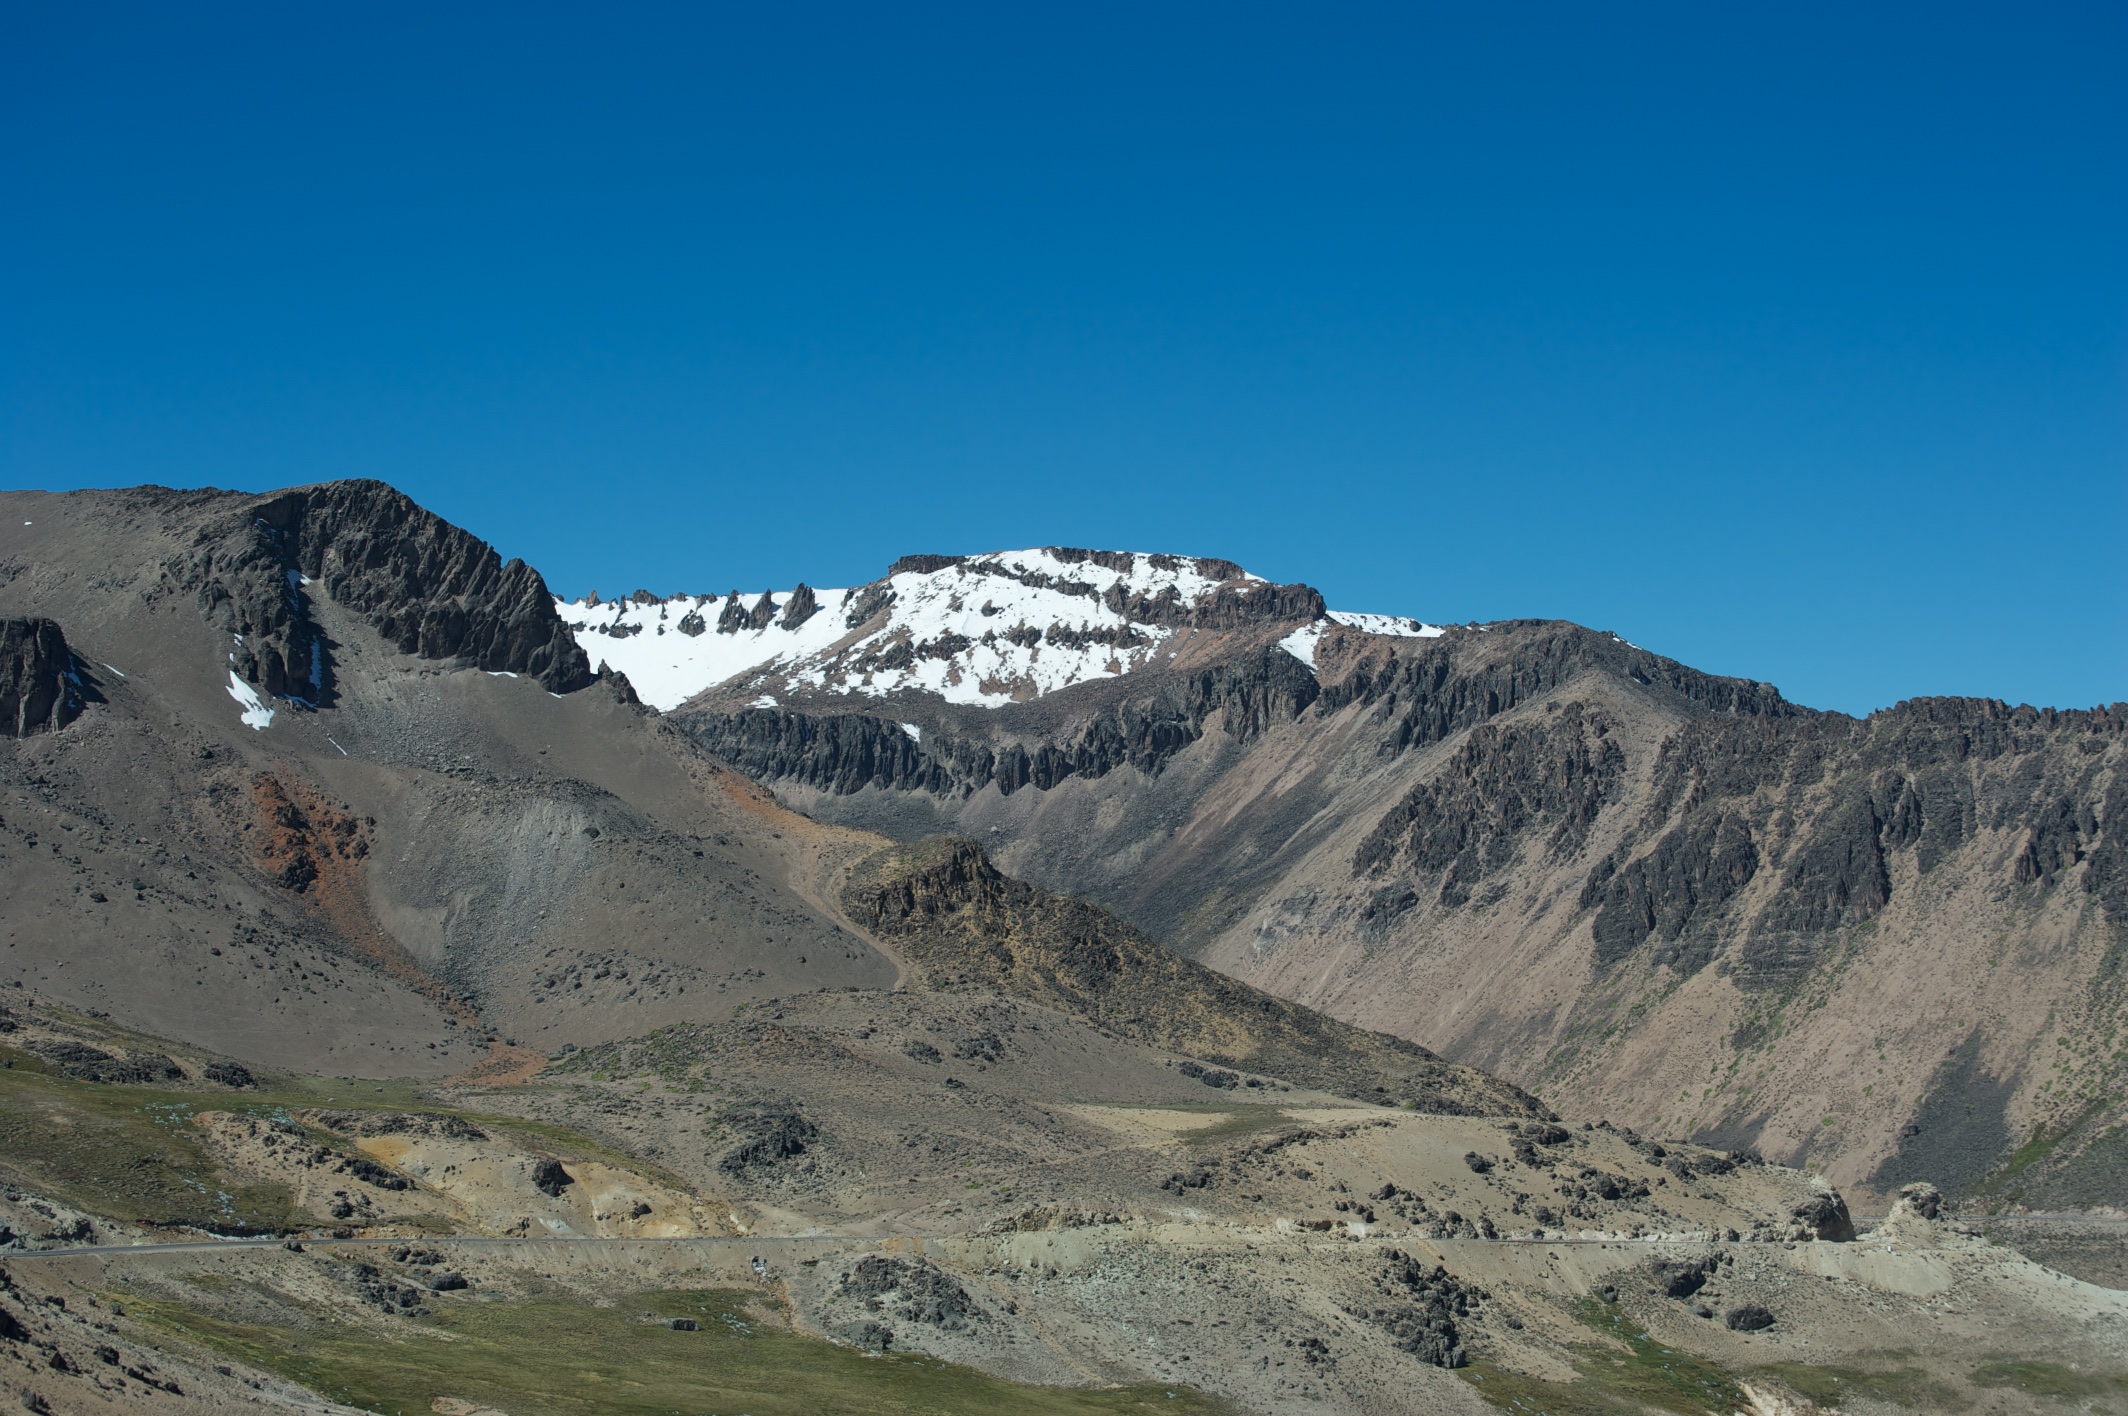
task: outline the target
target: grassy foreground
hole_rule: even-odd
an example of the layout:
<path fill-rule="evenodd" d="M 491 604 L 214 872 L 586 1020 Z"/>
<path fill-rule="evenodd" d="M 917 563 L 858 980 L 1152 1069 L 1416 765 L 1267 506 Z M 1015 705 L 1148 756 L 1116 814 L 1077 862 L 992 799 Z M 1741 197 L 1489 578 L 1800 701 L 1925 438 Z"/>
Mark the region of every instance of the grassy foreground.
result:
<path fill-rule="evenodd" d="M 1577 1304 L 1576 1317 L 1610 1342 L 1576 1345 L 1573 1362 L 1580 1379 L 1570 1382 L 1553 1382 L 1517 1373 L 1480 1360 L 1457 1372 L 1488 1404 L 1537 1416 L 1634 1416 L 1653 1410 L 1688 1416 L 1721 1416 L 1750 1406 L 1732 1375 L 1714 1364 L 1681 1350 L 1665 1348 L 1636 1329 L 1615 1306 L 1590 1298 Z"/>
<path fill-rule="evenodd" d="M 519 1416 L 805 1416 L 847 1412 L 854 1416 L 957 1416 L 1008 1411 L 1038 1416 L 1141 1412 L 1214 1413 L 1227 1407 L 1187 1388 L 1152 1384 L 1102 1390 L 1024 1386 L 913 1353 L 873 1358 L 748 1317 L 745 1295 L 725 1290 L 689 1290 L 634 1293 L 606 1309 L 556 1300 L 453 1303 L 399 1337 L 344 1324 L 297 1329 L 231 1322 L 173 1303 L 125 1297 L 128 1311 L 165 1332 L 342 1402 L 393 1416 L 428 1416 L 438 1398 L 453 1398 Z M 673 1331 L 667 1319 L 693 1317 L 699 1331 Z"/>
<path fill-rule="evenodd" d="M 416 1112 L 454 1115 L 561 1158 L 594 1160 L 636 1172 L 688 1194 L 693 1188 L 685 1179 L 564 1126 L 436 1104 L 418 1084 L 296 1076 L 271 1079 L 243 1092 L 99 1083 L 66 1077 L 30 1053 L 0 1044 L 0 1177 L 93 1214 L 156 1227 L 197 1226 L 223 1233 L 281 1233 L 322 1222 L 295 1209 L 292 1196 L 280 1185 L 231 1185 L 199 1139 L 191 1119 L 205 1110 L 276 1120 L 299 1108 Z M 335 1150 L 351 1150 L 341 1138 L 314 1131 L 313 1139 Z"/>
<path fill-rule="evenodd" d="M 47 1074 L 41 1060 L 10 1048 L 0 1052 L 0 1170 L 10 1179 L 91 1213 L 142 1224 L 207 1226 L 226 1232 L 279 1230 L 300 1222 L 287 1191 L 279 1186 L 228 1187 L 190 1124 L 203 1099 L 167 1090 L 85 1082 Z"/>

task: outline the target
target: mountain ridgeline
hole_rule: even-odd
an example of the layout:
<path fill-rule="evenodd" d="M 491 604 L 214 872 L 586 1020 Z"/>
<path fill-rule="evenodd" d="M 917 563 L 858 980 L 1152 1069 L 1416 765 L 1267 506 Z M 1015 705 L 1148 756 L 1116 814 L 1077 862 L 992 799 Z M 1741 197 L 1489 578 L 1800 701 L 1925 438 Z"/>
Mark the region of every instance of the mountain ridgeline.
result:
<path fill-rule="evenodd" d="M 675 714 L 696 739 L 809 814 L 913 838 L 941 830 L 978 835 L 1009 871 L 1103 904 L 1171 946 L 1237 977 L 1493 1070 L 1575 1107 L 1620 1109 L 1635 1122 L 1826 1164 L 1843 1183 L 1882 1186 L 1921 1175 L 1983 1187 L 2018 1143 L 2054 1136 L 2044 1163 L 2020 1168 L 2018 1196 L 2081 1202 L 2119 1191 L 2102 1162 L 2128 1090 L 2112 1040 L 2122 1025 L 2121 942 L 2128 929 L 2128 792 L 2121 707 L 2059 712 L 1975 699 L 1920 699 L 1862 718 L 1799 707 L 1765 683 L 1703 674 L 1607 634 L 1556 621 L 1512 621 L 1410 636 L 1321 619 L 1302 637 L 1285 620 L 1195 636 L 1173 658 L 1034 700 L 976 709 L 910 693 L 870 699 L 831 684 L 759 707 L 707 692 Z M 1944 1028 L 1970 1044 L 1961 1062 L 1945 1060 Z"/>
<path fill-rule="evenodd" d="M 12 743 L 15 969 L 72 999 L 251 1061 L 446 1070 L 466 1064 L 470 1031 L 543 1049 L 600 1043 L 762 997 L 887 985 L 905 966 L 1068 1012 L 1122 1039 L 1286 1083 L 1443 1112 L 1549 1106 L 1803 1164 L 1867 1194 L 1925 1178 L 1995 1204 L 2124 1204 L 2128 1123 L 2128 709 L 2044 710 L 1973 699 L 1916 699 L 1862 719 L 1793 705 L 1766 683 L 1704 674 L 1607 633 L 1553 620 L 1453 626 L 1328 609 L 1316 590 L 1261 580 L 1218 558 L 1064 549 L 905 558 L 868 586 L 562 602 L 537 574 L 378 481 L 271 492 L 13 493 L 0 538 L 0 708 Z M 224 998 L 267 987 L 291 1021 L 262 1043 Z M 857 895 L 819 872 L 870 855 Z M 304 961 L 296 990 L 275 982 L 272 949 Z M 791 808 L 828 833 L 763 831 Z"/>

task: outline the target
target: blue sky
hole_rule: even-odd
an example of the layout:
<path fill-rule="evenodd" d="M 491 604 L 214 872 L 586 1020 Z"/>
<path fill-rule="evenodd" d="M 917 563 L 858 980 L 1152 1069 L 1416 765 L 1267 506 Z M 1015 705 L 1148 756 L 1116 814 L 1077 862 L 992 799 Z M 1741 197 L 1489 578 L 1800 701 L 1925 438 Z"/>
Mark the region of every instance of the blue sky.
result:
<path fill-rule="evenodd" d="M 0 11 L 0 484 L 271 486 L 377 475 L 541 568 L 559 590 L 721 590 L 869 580 L 896 554 L 1052 543 L 1211 553 L 1322 588 L 1335 606 L 1458 620 L 1550 615 L 1582 621 L 1707 669 L 1771 680 L 1800 702 L 1859 711 L 1933 692 L 2078 706 L 2128 698 L 2128 10 L 2116 4 L 1252 6 L 82 5 Z"/>

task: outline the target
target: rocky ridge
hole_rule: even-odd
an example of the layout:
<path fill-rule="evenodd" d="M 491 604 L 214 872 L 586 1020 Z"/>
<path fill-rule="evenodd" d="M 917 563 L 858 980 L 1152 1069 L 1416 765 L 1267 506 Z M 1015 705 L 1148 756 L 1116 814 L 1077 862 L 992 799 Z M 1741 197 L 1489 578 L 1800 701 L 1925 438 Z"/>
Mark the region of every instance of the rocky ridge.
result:
<path fill-rule="evenodd" d="M 145 489 L 136 495 L 167 502 L 166 513 L 206 512 L 189 551 L 170 559 L 166 572 L 234 641 L 230 660 L 236 673 L 270 697 L 316 706 L 332 693 L 333 656 L 329 637 L 309 610 L 308 598 L 317 590 L 353 611 L 401 653 L 534 677 L 555 692 L 570 692 L 591 682 L 590 664 L 556 615 L 542 578 L 519 559 L 504 563 L 494 549 L 381 482 L 358 480 L 301 488 L 256 498 Z"/>
<path fill-rule="evenodd" d="M 1472 1069 L 1457 1067 L 1400 1038 L 1361 1031 L 1255 990 L 1167 950 L 1099 908 L 1002 876 L 973 841 L 945 838 L 882 854 L 860 867 L 843 893 L 845 908 L 862 927 L 893 945 L 935 988 L 983 988 L 1077 1014 L 1120 1036 L 1196 1059 L 1194 1078 L 1230 1090 L 1243 1082 L 1233 1068 L 1255 1074 L 1245 1085 L 1259 1088 L 1266 1076 L 1377 1104 L 1445 1115 L 1551 1116 L 1539 1101 Z"/>

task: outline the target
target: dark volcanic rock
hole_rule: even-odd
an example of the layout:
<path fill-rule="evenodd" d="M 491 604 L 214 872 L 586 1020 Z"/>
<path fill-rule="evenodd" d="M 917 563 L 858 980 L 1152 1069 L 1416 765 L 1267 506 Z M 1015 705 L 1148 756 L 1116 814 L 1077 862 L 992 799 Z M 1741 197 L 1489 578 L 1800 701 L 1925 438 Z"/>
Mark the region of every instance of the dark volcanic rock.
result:
<path fill-rule="evenodd" d="M 1568 858 L 1580 850 L 1599 811 L 1624 770 L 1624 756 L 1611 737 L 1615 724 L 1599 712 L 1569 703 L 1552 720 L 1476 728 L 1437 778 L 1417 786 L 1384 817 L 1354 855 L 1354 875 L 1379 874 L 1396 863 L 1439 878 L 1438 896 L 1443 905 L 1459 905 L 1469 900 L 1473 884 L 1513 863 L 1525 830 L 1550 825 L 1544 847 L 1553 859 Z"/>
<path fill-rule="evenodd" d="M 108 1084 L 137 1085 L 183 1079 L 185 1074 L 168 1056 L 157 1053 L 140 1053 L 128 1058 L 121 1058 L 99 1048 L 68 1040 L 45 1040 L 26 1043 L 26 1050 L 42 1057 L 65 1075 L 76 1079 Z"/>
<path fill-rule="evenodd" d="M 203 611 L 241 641 L 234 649 L 237 672 L 270 695 L 316 705 L 331 701 L 331 647 L 310 614 L 307 596 L 316 589 L 362 617 L 400 652 L 537 678 L 552 692 L 570 692 L 590 682 L 590 664 L 559 616 L 544 580 L 520 559 L 503 562 L 491 546 L 436 516 L 380 481 L 354 480 L 301 488 L 258 499 L 203 526 L 192 551 L 167 567 L 175 581 L 194 592 Z"/>
<path fill-rule="evenodd" d="M 742 1176 L 765 1170 L 805 1153 L 818 1136 L 818 1127 L 788 1103 L 756 1103 L 727 1109 L 721 1120 L 741 1133 L 742 1139 L 718 1159 L 719 1169 L 730 1175 Z"/>
<path fill-rule="evenodd" d="M 1917 699 L 1862 719 L 1796 710 L 1776 715 L 1703 717 L 1683 724 L 1658 749 L 1651 802 L 1640 832 L 1592 872 L 1581 901 L 1599 907 L 1595 927 L 1600 963 L 1615 964 L 1654 938 L 1656 962 L 1703 963 L 1715 936 L 1739 940 L 1737 982 L 1751 988 L 1783 987 L 1807 974 L 1837 932 L 1876 917 L 1892 899 L 1895 856 L 1911 850 L 1921 873 L 1930 873 L 1984 827 L 2022 832 L 2003 883 L 2046 893 L 2077 877 L 2116 922 L 2128 916 L 2128 791 L 2106 780 L 2102 761 L 2128 728 L 2119 707 L 2079 711 L 2042 710 L 1977 699 Z M 1731 917 L 1726 904 L 1768 863 L 1780 867 L 1780 883 L 1755 918 Z M 1764 842 L 1775 825 L 1792 840 L 1768 861 Z M 1654 852 L 1642 855 L 1638 841 L 1664 831 Z"/>
<path fill-rule="evenodd" d="M 406 1113 L 330 1110 L 322 1110 L 311 1114 L 317 1124 L 340 1134 L 358 1137 L 393 1135 L 427 1136 L 461 1140 L 486 1140 L 486 1133 L 460 1117 L 437 1113 Z"/>
<path fill-rule="evenodd" d="M 1626 958 L 1653 933 L 1666 947 L 1657 951 L 1653 961 L 1693 972 L 1711 959 L 1715 933 L 1728 902 L 1755 876 L 1760 855 L 1747 822 L 1740 815 L 1712 808 L 1690 817 L 1660 840 L 1652 853 L 1620 864 L 1617 852 L 1597 864 L 1581 894 L 1582 907 L 1599 906 L 1593 925 L 1597 962 L 1606 967 Z"/>
<path fill-rule="evenodd" d="M 1489 626 L 1485 635 L 1450 634 L 1439 638 L 1377 641 L 1324 684 L 1321 711 L 1331 714 L 1353 704 L 1375 707 L 1385 715 L 1386 751 L 1398 752 L 1443 740 L 1529 701 L 1551 696 L 1584 674 L 1611 674 L 1654 690 L 1685 708 L 1723 714 L 1781 717 L 1805 711 L 1788 704 L 1770 684 L 1703 674 L 1686 666 L 1633 647 L 1616 638 L 1560 621 L 1504 621 Z"/>
<path fill-rule="evenodd" d="M 840 1294 L 861 1301 L 868 1310 L 950 1331 L 963 1331 L 984 1317 L 961 1283 L 924 1259 L 908 1261 L 886 1256 L 869 1256 L 861 1260 L 841 1279 Z"/>
<path fill-rule="evenodd" d="M 1650 1263 L 1649 1270 L 1656 1287 L 1665 1297 L 1682 1300 L 1697 1294 L 1720 1269 L 1720 1260 L 1710 1257 L 1697 1260 L 1657 1260 Z"/>
<path fill-rule="evenodd" d="M 570 1176 L 558 1160 L 548 1157 L 540 1159 L 534 1163 L 529 1177 L 535 1188 L 552 1197 L 558 1198 L 564 1189 L 575 1183 L 574 1177 Z"/>
<path fill-rule="evenodd" d="M 59 730 L 79 714 L 84 703 L 83 680 L 58 623 L 41 618 L 0 618 L 0 725 L 15 738 Z"/>
<path fill-rule="evenodd" d="M 851 599 L 845 614 L 845 627 L 851 629 L 858 628 L 888 608 L 896 598 L 895 592 L 884 582 L 876 582 L 859 590 Z"/>
<path fill-rule="evenodd" d="M 1477 1314 L 1488 1295 L 1483 1289 L 1466 1284 L 1438 1264 L 1429 1269 L 1398 1250 L 1390 1250 L 1387 1272 L 1376 1280 L 1377 1291 L 1391 1301 L 1385 1306 L 1356 1311 L 1356 1315 L 1375 1323 L 1390 1334 L 1399 1347 L 1431 1365 L 1452 1369 L 1466 1365 L 1468 1360 L 1458 1323 Z"/>
<path fill-rule="evenodd" d="M 1155 776 L 1173 756 L 1201 738 L 1216 716 L 1229 736 L 1243 743 L 1299 716 L 1319 693 L 1315 677 L 1291 655 L 1274 646 L 1167 679 L 1094 715 L 1068 738 L 1058 741 L 961 738 L 942 728 L 928 730 L 920 746 L 894 720 L 868 714 L 815 714 L 776 708 L 691 717 L 684 724 L 697 741 L 750 776 L 767 781 L 792 780 L 839 794 L 853 794 L 870 786 L 964 798 L 994 783 L 1005 796 L 1029 785 L 1044 792 L 1071 778 L 1099 778 L 1125 765 Z M 913 659 L 948 646 L 901 646 Z"/>
<path fill-rule="evenodd" d="M 358 1298 L 388 1314 L 407 1316 L 422 1316 L 427 1310 L 421 1303 L 426 1294 L 420 1289 L 398 1283 L 369 1263 L 354 1263 L 339 1270 L 339 1278 Z"/>
<path fill-rule="evenodd" d="M 1773 1326 L 1777 1320 L 1771 1311 L 1759 1304 L 1746 1304 L 1730 1309 L 1724 1316 L 1725 1325 L 1732 1331 L 1747 1332 L 1762 1331 Z"/>
<path fill-rule="evenodd" d="M 1814 1195 L 1795 1207 L 1791 1214 L 1798 1225 L 1819 1241 L 1850 1242 L 1856 1239 L 1856 1231 L 1844 1198 L 1836 1193 Z"/>
<path fill-rule="evenodd" d="M 407 1191 L 412 1188 L 412 1182 L 365 1155 L 358 1154 L 347 1157 L 344 1167 L 347 1173 L 364 1183 L 380 1189 L 399 1192 Z M 558 1189 L 548 1193 L 558 1193 Z"/>
<path fill-rule="evenodd" d="M 903 574 L 929 574 L 964 562 L 967 557 L 950 555 L 918 554 L 901 556 L 888 567 L 888 577 Z"/>
<path fill-rule="evenodd" d="M 819 608 L 816 595 L 810 587 L 801 581 L 783 608 L 780 623 L 786 630 L 796 630 L 817 613 Z"/>

